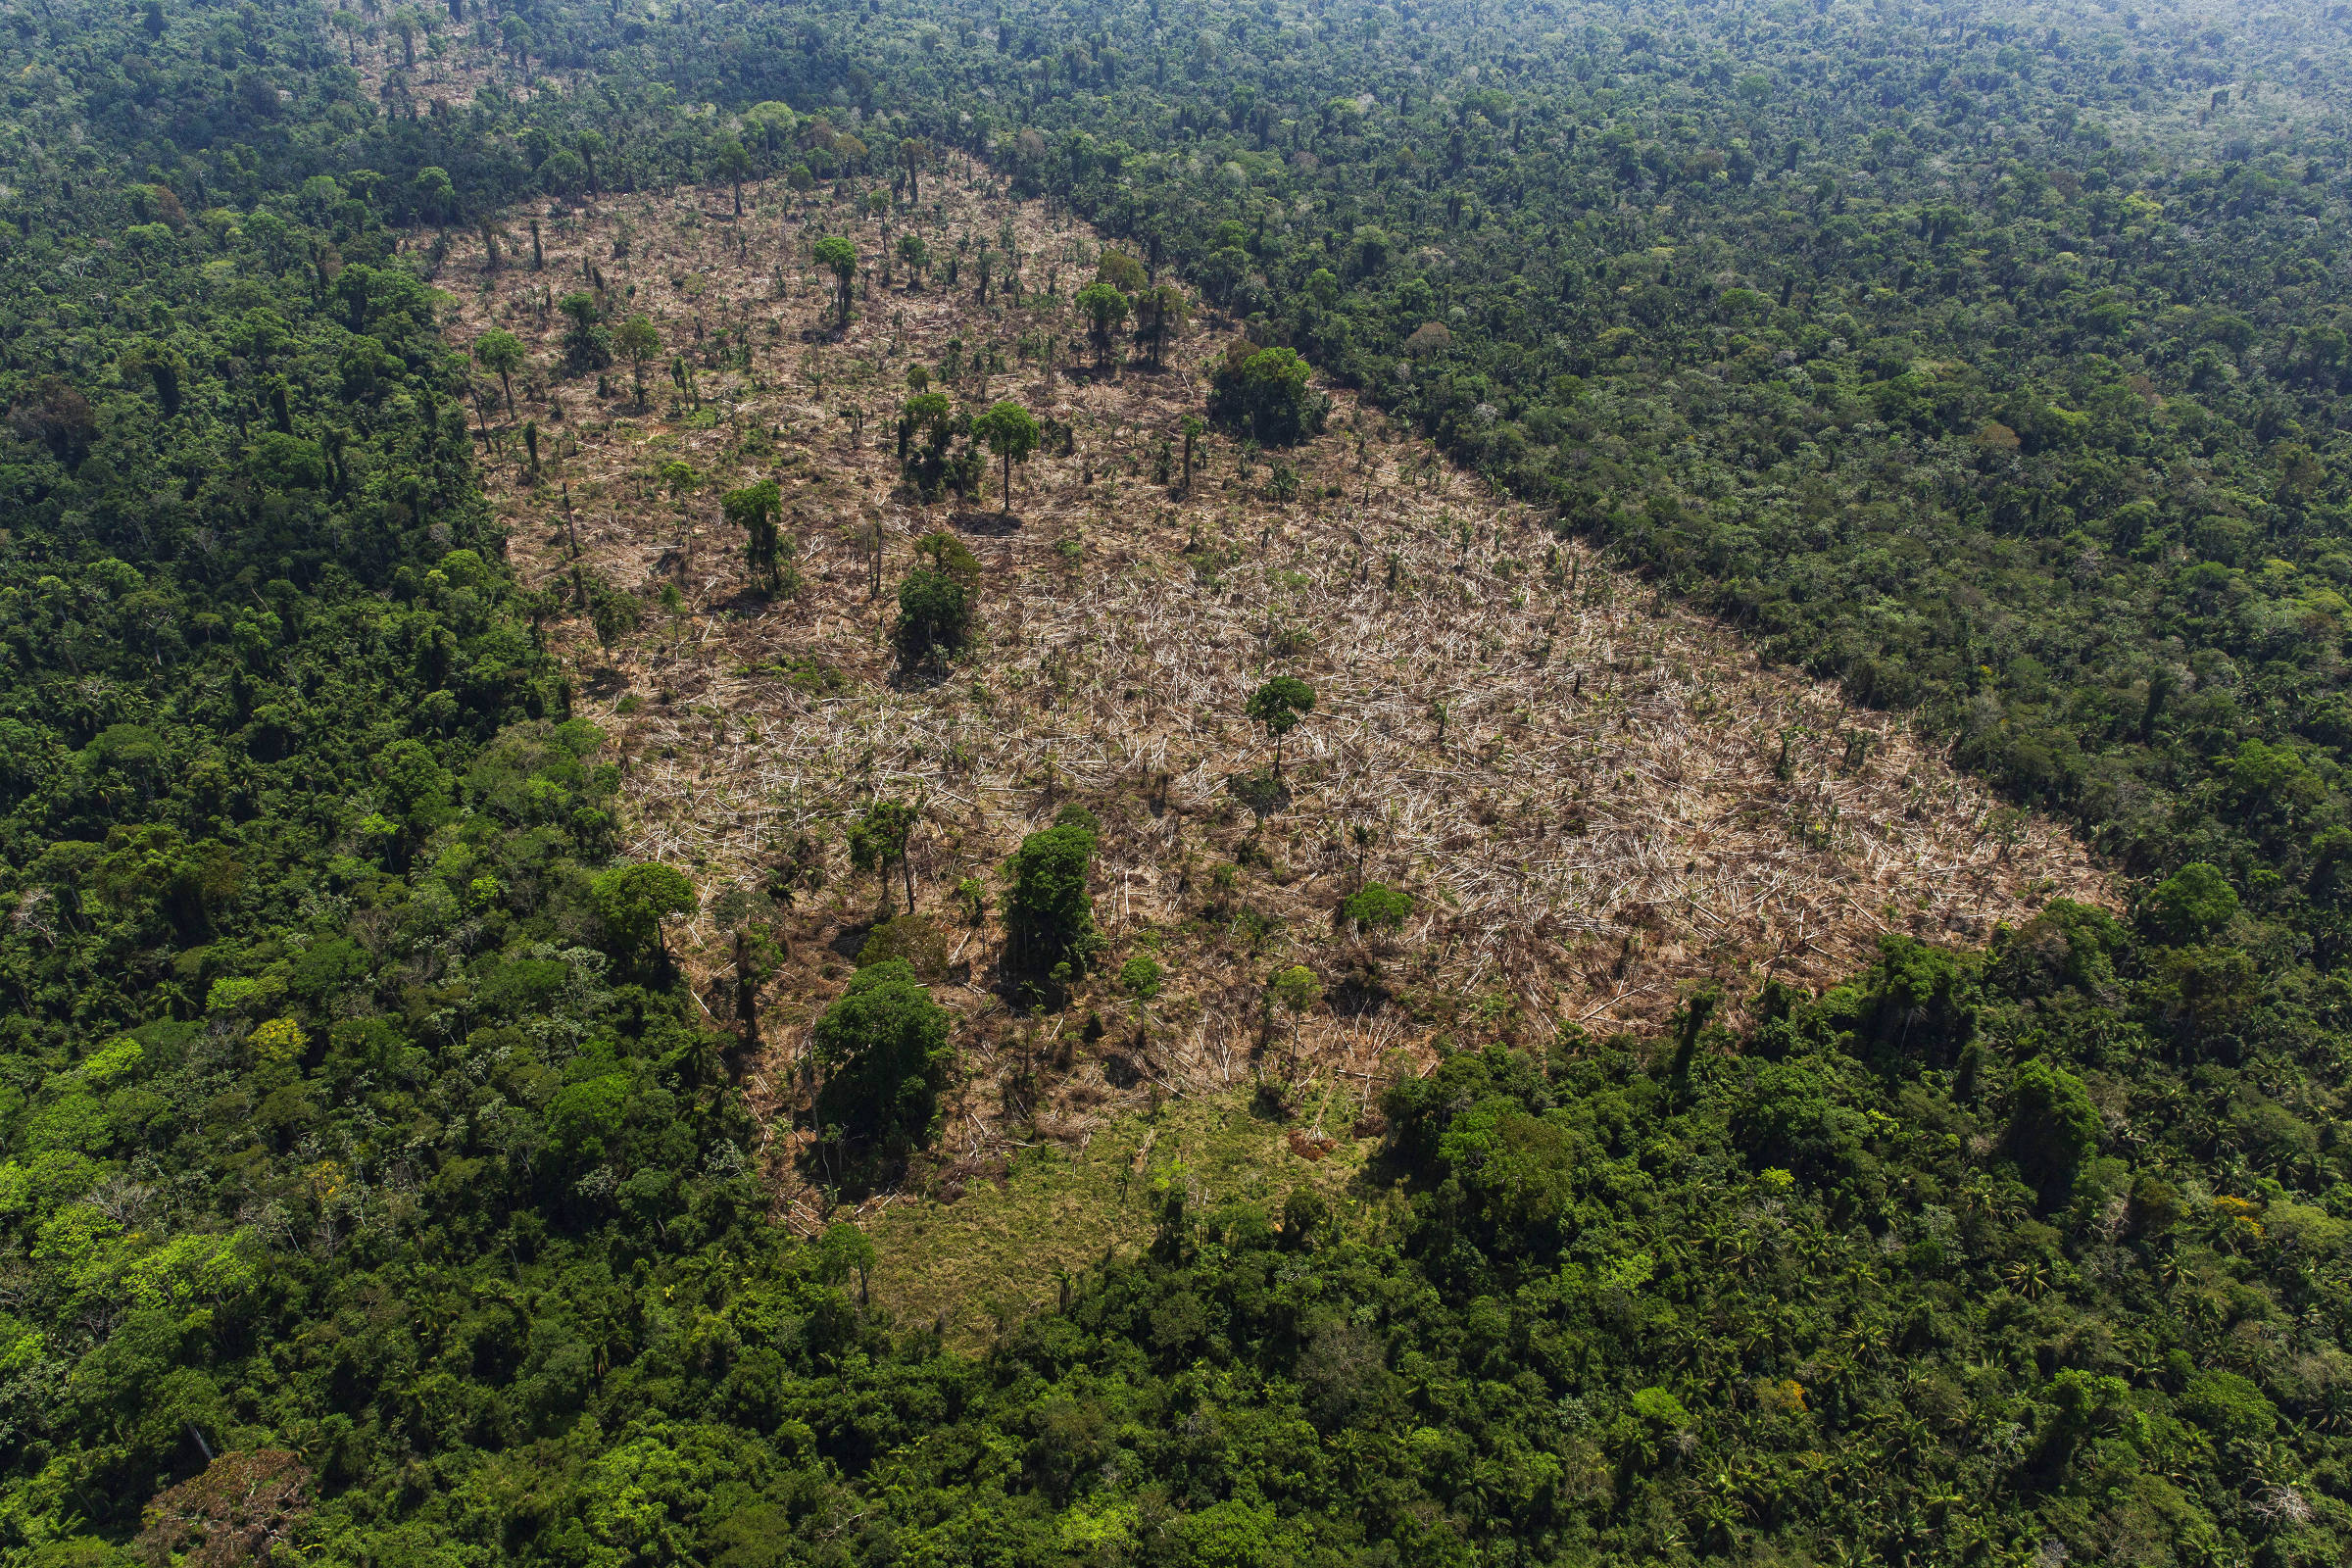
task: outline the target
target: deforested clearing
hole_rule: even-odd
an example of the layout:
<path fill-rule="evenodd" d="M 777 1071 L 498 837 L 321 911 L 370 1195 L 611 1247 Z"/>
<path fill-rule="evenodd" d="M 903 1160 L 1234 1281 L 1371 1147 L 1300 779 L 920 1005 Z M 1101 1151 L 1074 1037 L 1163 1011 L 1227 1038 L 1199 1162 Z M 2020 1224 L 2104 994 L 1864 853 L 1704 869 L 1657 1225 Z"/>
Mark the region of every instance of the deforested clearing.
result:
<path fill-rule="evenodd" d="M 1181 426 L 1238 329 L 1201 308 L 1161 368 L 1094 362 L 1070 297 L 1096 273 L 1102 242 L 961 165 L 928 178 L 912 224 L 765 185 L 699 187 L 512 215 L 502 226 L 450 243 L 437 281 L 460 298 L 453 341 L 511 330 L 529 360 L 477 387 L 493 499 L 508 514 L 516 568 L 549 596 L 549 634 L 575 671 L 577 710 L 604 726 L 625 759 L 625 851 L 687 870 L 704 910 L 676 938 L 715 1018 L 735 1004 L 734 929 L 756 925 L 786 955 L 758 990 L 760 1054 L 747 1069 L 785 1170 L 808 1024 L 839 987 L 886 894 L 843 851 L 845 822 L 879 798 L 919 808 L 909 855 L 915 903 L 945 936 L 967 1081 L 940 1148 L 949 1176 L 985 1167 L 1009 1141 L 1079 1140 L 1118 1102 L 1254 1083 L 1295 1099 L 1314 1080 L 1356 1094 L 1446 1043 L 1655 1030 L 1697 983 L 1748 997 L 1768 978 L 1817 989 L 1854 973 L 1886 932 L 1966 944 L 2058 897 L 2116 902 L 2082 846 L 2046 821 L 2004 807 L 1892 716 L 1755 658 L 1732 631 L 1678 608 L 1342 393 L 1320 438 L 1287 451 L 1201 437 L 1186 488 Z M 993 983 L 1002 930 L 960 881 L 999 901 L 1008 853 L 1072 802 L 1103 824 L 1091 889 L 1108 959 L 1052 1015 L 1026 1014 Z M 1012 473 L 1011 516 L 1000 515 L 997 466 L 970 497 L 926 507 L 901 487 L 894 427 L 915 365 L 964 407 L 1013 397 L 1050 420 L 1047 445 Z M 977 642 L 942 671 L 902 671 L 887 635 L 917 537 L 957 528 L 982 569 Z M 759 597 L 719 496 L 765 477 L 779 480 L 798 591 Z M 564 295 L 578 290 L 612 322 L 643 314 L 661 336 L 639 402 L 629 362 L 564 376 Z M 1273 674 L 1310 685 L 1313 710 L 1275 752 L 1244 704 Z M 1412 912 L 1393 935 L 1359 937 L 1338 906 L 1366 881 L 1407 894 Z M 862 262 L 847 330 L 810 248 L 826 232 L 851 236 Z M 1019 293 L 956 267 L 965 242 L 1017 256 Z M 1110 979 L 1137 953 L 1164 966 L 1166 991 L 1143 1007 Z M 1304 964 L 1320 994 L 1298 1016 L 1268 1004 L 1268 977 Z M 924 239 L 931 273 L 911 290 L 895 246 L 907 231 Z M 584 603 L 619 591 L 640 610 L 598 632 Z M 800 873 L 788 902 L 767 893 L 788 858 Z"/>

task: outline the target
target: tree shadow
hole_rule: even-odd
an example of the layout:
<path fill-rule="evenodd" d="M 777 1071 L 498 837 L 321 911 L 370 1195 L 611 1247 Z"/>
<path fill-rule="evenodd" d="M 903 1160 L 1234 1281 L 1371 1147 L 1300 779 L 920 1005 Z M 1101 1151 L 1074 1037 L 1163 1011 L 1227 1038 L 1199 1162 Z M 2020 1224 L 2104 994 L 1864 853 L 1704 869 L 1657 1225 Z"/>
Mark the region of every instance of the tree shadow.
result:
<path fill-rule="evenodd" d="M 998 538 L 1010 536 L 1022 529 L 1022 517 L 1008 512 L 959 509 L 951 514 L 950 524 L 958 531 L 980 537 Z"/>
<path fill-rule="evenodd" d="M 1256 818 L 1261 821 L 1288 808 L 1294 800 L 1286 782 L 1267 769 L 1228 776 L 1227 789 L 1234 798 L 1250 808 Z"/>
<path fill-rule="evenodd" d="M 879 921 L 870 919 L 864 921 L 844 924 L 827 940 L 825 946 L 832 952 L 851 963 L 855 963 Z"/>

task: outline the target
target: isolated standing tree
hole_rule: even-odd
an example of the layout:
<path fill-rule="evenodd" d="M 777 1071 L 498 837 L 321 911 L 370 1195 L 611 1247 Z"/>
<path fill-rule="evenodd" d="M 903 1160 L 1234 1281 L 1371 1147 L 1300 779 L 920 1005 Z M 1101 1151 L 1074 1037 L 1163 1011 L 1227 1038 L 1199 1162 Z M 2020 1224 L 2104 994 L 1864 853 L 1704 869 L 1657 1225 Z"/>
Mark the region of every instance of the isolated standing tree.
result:
<path fill-rule="evenodd" d="M 414 69 L 416 64 L 415 42 L 416 34 L 423 24 L 418 13 L 405 5 L 395 9 L 389 20 L 389 25 L 402 44 L 405 69 Z"/>
<path fill-rule="evenodd" d="M 743 211 L 741 188 L 743 180 L 755 172 L 752 160 L 741 142 L 733 136 L 719 136 L 710 143 L 709 158 L 712 172 L 729 182 L 732 190 L 734 215 L 741 218 Z"/>
<path fill-rule="evenodd" d="M 780 535 L 777 516 L 780 510 L 780 486 L 771 478 L 725 493 L 721 499 L 722 511 L 728 519 L 746 531 L 747 563 L 755 587 L 762 594 L 772 596 L 782 589 Z"/>
<path fill-rule="evenodd" d="M 897 254 L 907 270 L 909 290 L 919 290 L 921 274 L 928 261 L 928 247 L 920 235 L 910 230 L 900 235 L 897 246 Z"/>
<path fill-rule="evenodd" d="M 919 202 L 918 171 L 928 152 L 928 145 L 919 138 L 903 138 L 898 149 L 899 160 L 906 170 L 907 180 L 907 198 L 910 205 Z"/>
<path fill-rule="evenodd" d="M 1265 729 L 1275 746 L 1275 775 L 1278 780 L 1282 773 L 1282 741 L 1287 734 L 1300 723 L 1304 714 L 1313 709 L 1316 695 L 1308 684 L 1293 676 L 1278 676 L 1263 683 L 1248 700 L 1246 714 Z"/>
<path fill-rule="evenodd" d="M 662 347 L 658 330 L 644 315 L 630 317 L 614 332 L 613 345 L 616 351 L 631 364 L 636 405 L 643 411 L 646 403 L 643 364 L 660 355 Z"/>
<path fill-rule="evenodd" d="M 1354 925 L 1359 935 L 1370 933 L 1389 934 L 1398 929 L 1411 912 L 1412 903 L 1410 896 L 1378 882 L 1370 882 L 1343 901 L 1341 910 L 1343 917 Z"/>
<path fill-rule="evenodd" d="M 1127 295 L 1109 282 L 1098 280 L 1077 293 L 1075 303 L 1088 320 L 1090 342 L 1094 345 L 1098 365 L 1104 363 L 1111 354 L 1116 330 L 1129 314 L 1130 306 Z"/>
<path fill-rule="evenodd" d="M 1183 439 L 1183 458 L 1182 468 L 1184 493 L 1189 494 L 1191 479 L 1195 463 L 1196 441 L 1206 432 L 1206 425 L 1200 416 L 1188 414 L 1182 417 L 1179 428 Z"/>
<path fill-rule="evenodd" d="M 1237 339 L 1212 370 L 1208 412 L 1210 416 L 1270 446 L 1293 446 L 1322 431 L 1328 401 L 1310 388 L 1311 367 L 1289 347 L 1256 348 L 1246 339 Z"/>
<path fill-rule="evenodd" d="M 828 235 L 816 240 L 812 250 L 813 261 L 835 274 L 838 325 L 845 330 L 850 320 L 852 288 L 858 264 L 858 254 L 855 243 L 846 236 Z"/>
<path fill-rule="evenodd" d="M 1084 974 L 1102 943 L 1096 930 L 1087 881 L 1099 838 L 1099 822 L 1081 807 L 1063 807 L 1052 827 L 1027 836 L 1007 866 L 1012 884 L 1004 906 L 1004 918 L 1013 961 L 1024 969 L 1065 981 Z"/>
<path fill-rule="evenodd" d="M 513 371 L 521 366 L 525 358 L 525 351 L 519 339 L 504 329 L 492 329 L 481 334 L 475 341 L 472 352 L 476 362 L 499 375 L 511 418 L 515 413 L 511 378 Z"/>
<path fill-rule="evenodd" d="M 1137 338 L 1145 345 L 1149 364 L 1155 369 L 1161 365 L 1166 342 L 1183 329 L 1188 310 L 1188 301 L 1182 291 L 1173 285 L 1164 283 L 1136 295 Z"/>
<path fill-rule="evenodd" d="M 937 1127 L 939 1096 L 945 1087 L 952 1054 L 949 1048 L 950 1015 L 936 1004 L 906 960 L 893 958 L 860 969 L 811 1031 L 816 1061 L 827 1077 L 816 1098 L 817 1121 L 842 1142 L 860 1148 L 868 1160 L 894 1165 L 930 1141 Z"/>
<path fill-rule="evenodd" d="M 974 421 L 973 432 L 1002 461 L 1004 477 L 1004 512 L 1009 515 L 1009 474 L 1012 464 L 1026 462 L 1040 444 L 1041 430 L 1039 423 L 1026 408 L 1017 402 L 1006 400 L 996 403 Z"/>
<path fill-rule="evenodd" d="M 662 464 L 657 471 L 657 477 L 667 491 L 673 503 L 682 504 L 685 497 L 701 484 L 703 476 L 691 464 L 679 459 L 672 459 Z"/>
<path fill-rule="evenodd" d="M 900 866 L 904 875 L 909 914 L 915 907 L 907 851 L 911 833 L 918 818 L 916 808 L 905 803 L 885 800 L 871 804 L 850 827 L 846 836 L 854 869 L 876 872 L 880 878 L 881 907 L 886 917 L 893 909 L 889 873 L 894 862 Z"/>
<path fill-rule="evenodd" d="M 1290 1014 L 1292 1023 L 1292 1061 L 1297 1059 L 1299 1029 L 1303 1016 L 1322 1000 L 1322 988 L 1312 969 L 1304 965 L 1293 965 L 1274 976 L 1269 983 L 1269 1001 L 1280 1005 Z"/>
<path fill-rule="evenodd" d="M 574 374 L 602 369 L 611 363 L 611 343 L 600 323 L 604 318 L 595 295 L 585 290 L 574 290 L 558 301 L 557 308 L 572 321 L 564 338 L 565 367 Z"/>
<path fill-rule="evenodd" d="M 904 580 L 899 591 L 900 613 L 895 629 L 895 638 L 902 660 L 910 667 L 940 653 L 955 653 L 967 643 L 978 592 L 979 564 L 966 546 L 952 534 L 936 530 L 915 542 L 918 564 Z"/>

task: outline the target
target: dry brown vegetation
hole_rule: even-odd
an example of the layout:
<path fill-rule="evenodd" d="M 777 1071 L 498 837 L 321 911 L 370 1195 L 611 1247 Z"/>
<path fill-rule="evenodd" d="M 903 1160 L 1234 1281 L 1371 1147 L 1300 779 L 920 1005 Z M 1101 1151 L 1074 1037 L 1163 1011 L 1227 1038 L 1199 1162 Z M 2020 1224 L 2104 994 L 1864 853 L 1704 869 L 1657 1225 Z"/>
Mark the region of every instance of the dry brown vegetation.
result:
<path fill-rule="evenodd" d="M 1851 974 L 1887 930 L 1965 942 L 2057 895 L 2109 900 L 2083 850 L 2046 822 L 2006 809 L 1890 716 L 1849 709 L 1831 688 L 1760 664 L 1731 632 L 1678 610 L 1520 507 L 1491 499 L 1374 411 L 1339 397 L 1327 435 L 1296 453 L 1255 455 L 1213 435 L 1188 496 L 1152 480 L 1156 449 L 1202 401 L 1201 366 L 1231 335 L 1204 319 L 1171 352 L 1168 368 L 1066 372 L 1082 354 L 1067 298 L 1093 271 L 1100 242 L 960 167 L 927 179 L 919 212 L 883 222 L 775 186 L 747 189 L 740 222 L 724 186 L 620 198 L 541 221 L 544 270 L 522 237 L 491 271 L 473 235 L 454 244 L 440 284 L 460 294 L 454 342 L 502 324 L 532 345 L 512 421 L 485 378 L 492 482 L 523 578 L 570 594 L 588 574 L 645 597 L 644 626 L 607 651 L 575 609 L 550 634 L 579 674 L 580 706 L 626 753 L 627 852 L 688 868 L 710 904 L 729 887 L 752 888 L 802 835 L 823 847 L 825 887 L 771 914 L 793 956 L 761 993 L 762 1054 L 751 1080 L 783 1134 L 807 1025 L 837 987 L 880 895 L 839 848 L 843 821 L 877 797 L 920 803 L 912 864 L 922 908 L 947 928 L 970 1079 L 946 1138 L 951 1179 L 1023 1139 L 1082 1140 L 1113 1102 L 1269 1078 L 1367 1084 L 1391 1052 L 1555 1029 L 1654 1030 L 1693 982 L 1715 977 L 1742 996 L 1770 976 L 1817 987 Z M 1071 427 L 1072 449 L 1015 471 L 1016 529 L 993 527 L 994 486 L 961 516 L 985 575 L 979 644 L 941 680 L 899 673 L 885 635 L 913 539 L 951 517 L 898 496 L 891 427 L 908 366 L 955 359 L 959 402 L 1014 395 Z M 1066 801 L 1086 803 L 1105 824 L 1094 894 L 1112 958 L 1155 952 L 1170 983 L 1144 1019 L 1100 979 L 1062 1015 L 1021 1018 L 989 988 L 992 928 L 967 928 L 951 891 L 965 876 L 998 890 L 1003 858 Z M 654 364 L 648 409 L 633 404 L 628 368 L 562 380 L 560 297 L 600 280 L 610 314 L 645 313 L 695 371 L 689 392 Z M 719 520 L 717 494 L 765 475 L 780 479 L 803 583 L 774 604 L 747 592 L 741 535 Z M 910 220 L 938 258 L 1013 235 L 1024 298 L 978 300 L 968 252 L 956 286 L 884 287 L 878 258 Z M 1288 800 L 1246 806 L 1228 785 L 1270 756 L 1242 706 L 1276 671 L 1307 679 L 1319 702 L 1284 753 Z M 825 230 L 853 233 L 871 270 L 848 332 L 835 334 L 808 245 Z M 1410 892 L 1416 912 L 1394 941 L 1358 942 L 1335 916 L 1361 874 Z M 686 935 L 714 1017 L 724 1016 L 731 936 L 707 914 Z M 1326 998 L 1297 1028 L 1264 1005 L 1268 975 L 1298 962 L 1316 970 Z M 511 425 L 527 417 L 542 428 L 536 483 Z M 1050 380 L 1020 350 L 1050 335 L 1065 371 Z M 1273 500 L 1275 457 L 1296 466 L 1297 499 Z M 676 461 L 696 473 L 674 496 L 658 472 Z M 878 598 L 862 530 L 884 540 Z M 1010 370 L 967 368 L 987 349 Z"/>

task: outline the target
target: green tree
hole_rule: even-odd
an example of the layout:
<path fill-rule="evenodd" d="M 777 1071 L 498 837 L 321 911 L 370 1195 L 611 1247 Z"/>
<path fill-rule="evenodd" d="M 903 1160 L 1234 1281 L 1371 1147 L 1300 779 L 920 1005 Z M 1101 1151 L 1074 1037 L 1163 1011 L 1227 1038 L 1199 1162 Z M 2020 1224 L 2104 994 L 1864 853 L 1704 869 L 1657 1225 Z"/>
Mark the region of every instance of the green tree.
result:
<path fill-rule="evenodd" d="M 1279 1005 L 1290 1015 L 1292 1026 L 1292 1056 L 1296 1057 L 1300 1025 L 1304 1015 L 1321 1002 L 1323 993 L 1319 979 L 1310 967 L 1300 964 L 1291 966 L 1274 975 L 1268 985 L 1269 1004 Z"/>
<path fill-rule="evenodd" d="M 1041 437 L 1041 426 L 1027 409 L 1018 402 L 999 401 L 974 420 L 973 435 L 1002 461 L 1004 479 L 1004 512 L 1010 514 L 1009 475 L 1012 464 L 1026 462 L 1038 447 Z"/>
<path fill-rule="evenodd" d="M 909 288 L 918 287 L 921 274 L 929 260 L 928 246 L 919 234 L 910 230 L 900 235 L 897 245 L 897 254 L 907 270 Z"/>
<path fill-rule="evenodd" d="M 979 564 L 959 539 L 949 533 L 934 531 L 915 542 L 917 564 L 902 582 L 899 592 L 900 611 L 893 636 L 902 659 L 910 666 L 940 656 L 959 651 L 968 642 L 978 598 Z"/>
<path fill-rule="evenodd" d="M 910 966 L 904 959 L 889 959 L 858 970 L 811 1030 L 814 1058 L 824 1077 L 815 1099 L 816 1119 L 827 1143 L 843 1147 L 851 1157 L 853 1171 L 864 1176 L 886 1173 L 936 1137 L 940 1101 L 953 1061 L 950 1015 L 935 1003 Z"/>
<path fill-rule="evenodd" d="M 883 913 L 891 910 L 890 869 L 895 862 L 904 872 L 908 913 L 916 906 L 907 853 L 912 830 L 920 817 L 916 808 L 902 802 L 878 801 L 868 806 L 851 825 L 846 838 L 855 869 L 874 872 L 879 876 Z"/>
<path fill-rule="evenodd" d="M 1311 368 L 1292 348 L 1276 347 L 1252 351 L 1247 341 L 1237 341 L 1213 371 L 1208 410 L 1211 418 L 1246 432 L 1267 446 L 1292 446 L 1321 432 L 1326 415 L 1326 400 L 1310 388 Z"/>
<path fill-rule="evenodd" d="M 1099 838 L 1099 823 L 1081 808 L 1064 807 L 1053 826 L 1027 836 L 1008 863 L 1010 885 L 1004 907 L 1010 958 L 1025 972 L 1069 981 L 1086 973 L 1100 946 L 1087 882 Z"/>
<path fill-rule="evenodd" d="M 2240 900 L 2220 868 L 2206 861 L 2195 861 L 2184 865 L 2150 892 L 2143 910 L 2151 927 L 2173 942 L 2194 942 L 2224 927 L 2237 911 Z"/>
<path fill-rule="evenodd" d="M 1412 899 L 1407 895 L 1378 882 L 1370 882 L 1342 901 L 1343 917 L 1355 926 L 1358 933 L 1392 933 L 1400 928 L 1412 910 Z"/>
<path fill-rule="evenodd" d="M 1165 346 L 1169 340 L 1182 332 L 1189 313 L 1189 302 L 1183 291 L 1172 284 L 1163 283 L 1134 296 L 1138 339 L 1145 345 L 1149 362 L 1155 369 L 1162 365 Z"/>
<path fill-rule="evenodd" d="M 456 189 L 446 170 L 435 166 L 429 166 L 419 171 L 414 177 L 410 186 L 412 198 L 419 214 L 428 221 L 443 221 L 454 213 L 457 203 Z"/>
<path fill-rule="evenodd" d="M 734 216 L 740 218 L 743 213 L 741 183 L 755 172 L 752 161 L 742 142 L 730 134 L 713 137 L 707 154 L 707 161 L 713 175 L 727 181 L 731 186 Z"/>
<path fill-rule="evenodd" d="M 640 625 L 643 614 L 643 604 L 635 594 L 597 583 L 590 593 L 591 624 L 601 646 L 609 655 L 618 641 Z"/>
<path fill-rule="evenodd" d="M 404 69 L 414 70 L 416 65 L 415 41 L 417 33 L 424 28 L 423 19 L 412 7 L 404 5 L 394 8 L 387 24 L 402 43 Z"/>
<path fill-rule="evenodd" d="M 1112 350 L 1117 329 L 1130 314 L 1130 304 L 1127 296 L 1109 282 L 1097 281 L 1080 290 L 1074 302 L 1088 322 L 1089 339 L 1094 348 L 1098 365 L 1107 360 Z"/>
<path fill-rule="evenodd" d="M 1275 777 L 1281 778 L 1283 738 L 1315 707 L 1315 693 L 1307 683 L 1295 677 L 1277 676 L 1261 684 L 1249 699 L 1245 710 L 1248 716 L 1264 728 L 1275 748 Z"/>
<path fill-rule="evenodd" d="M 646 317 L 641 314 L 631 317 L 617 327 L 613 335 L 613 348 L 631 365 L 635 403 L 641 411 L 647 406 L 643 368 L 644 364 L 660 355 L 662 347 L 658 330 Z"/>
<path fill-rule="evenodd" d="M 726 492 L 721 499 L 722 512 L 729 521 L 745 530 L 748 569 L 757 590 L 771 597 L 785 590 L 779 519 L 781 505 L 780 486 L 771 478 Z"/>
<path fill-rule="evenodd" d="M 1206 425 L 1200 416 L 1188 414 L 1181 417 L 1179 427 L 1183 443 L 1182 473 L 1182 490 L 1189 495 L 1195 462 L 1196 442 L 1206 432 Z"/>
<path fill-rule="evenodd" d="M 1120 988 L 1141 1004 L 1148 1003 L 1159 995 L 1164 977 L 1163 967 L 1149 955 L 1135 955 L 1121 966 L 1118 977 Z"/>
<path fill-rule="evenodd" d="M 565 368 L 575 374 L 593 372 L 610 365 L 612 356 L 609 339 L 601 324 L 602 313 L 593 294 L 581 289 L 568 293 L 558 302 L 558 308 L 571 322 L 564 339 Z"/>
<path fill-rule="evenodd" d="M 590 886 L 594 906 L 618 956 L 632 961 L 652 947 L 663 959 L 668 957 L 662 922 L 670 916 L 694 913 L 700 905 L 691 882 L 680 872 L 665 864 L 648 861 L 621 865 L 597 875 Z"/>
<path fill-rule="evenodd" d="M 835 278 L 838 313 L 837 324 L 845 330 L 849 324 L 852 289 L 859 260 L 856 244 L 846 236 L 828 235 L 817 239 L 811 253 L 816 264 L 832 272 Z"/>
<path fill-rule="evenodd" d="M 2097 1110 L 2082 1081 L 2044 1057 L 2038 1055 L 2022 1064 L 2012 1082 L 2008 1149 L 2027 1177 L 2039 1185 L 2046 1199 L 2062 1197 L 2072 1183 L 2079 1164 L 2096 1149 L 2101 1124 Z"/>

